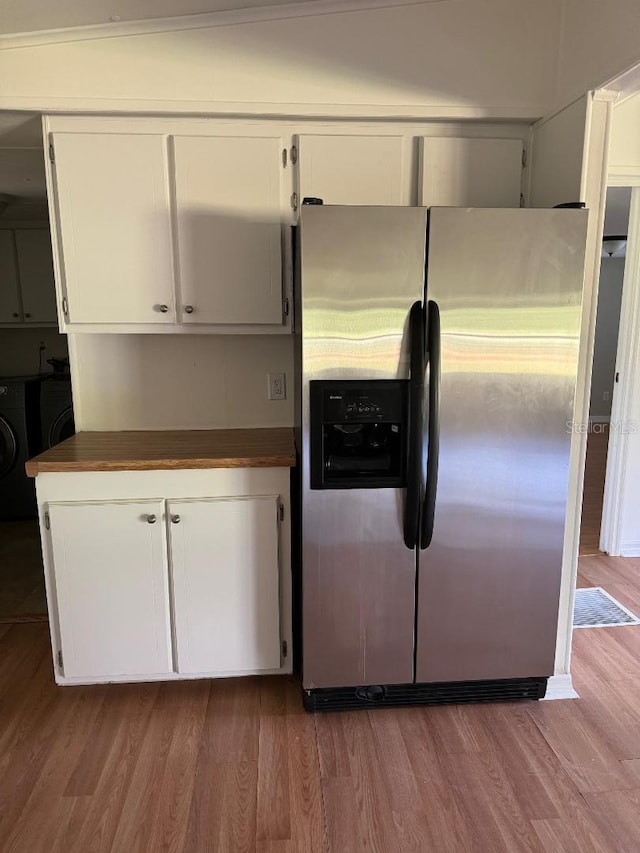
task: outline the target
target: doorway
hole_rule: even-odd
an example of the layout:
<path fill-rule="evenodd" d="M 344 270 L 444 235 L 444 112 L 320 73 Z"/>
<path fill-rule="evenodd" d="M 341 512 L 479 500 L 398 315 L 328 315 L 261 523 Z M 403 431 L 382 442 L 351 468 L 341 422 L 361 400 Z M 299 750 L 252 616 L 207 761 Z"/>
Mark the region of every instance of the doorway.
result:
<path fill-rule="evenodd" d="M 590 402 L 579 552 L 580 556 L 600 554 L 601 529 L 609 443 L 612 432 L 619 429 L 619 424 L 611 421 L 612 403 L 616 381 L 616 363 L 620 323 L 627 236 L 631 196 L 631 187 L 615 187 L 607 188 L 603 245 L 600 270 L 590 397 Z"/>
<path fill-rule="evenodd" d="M 67 337 L 58 332 L 52 254 L 45 183 L 44 156 L 40 116 L 0 113 L 0 275 L 2 282 L 0 305 L 0 624 L 47 620 L 47 610 L 34 481 L 26 477 L 25 462 L 52 443 L 53 427 L 67 409 L 71 413 L 71 389 L 68 362 Z M 62 425 L 55 434 L 60 441 L 65 430 Z"/>

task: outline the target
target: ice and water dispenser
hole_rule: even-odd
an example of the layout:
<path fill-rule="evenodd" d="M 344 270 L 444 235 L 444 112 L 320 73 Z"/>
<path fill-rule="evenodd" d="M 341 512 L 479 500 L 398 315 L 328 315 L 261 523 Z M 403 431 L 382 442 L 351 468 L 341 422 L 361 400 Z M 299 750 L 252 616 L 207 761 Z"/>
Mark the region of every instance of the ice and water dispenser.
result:
<path fill-rule="evenodd" d="M 329 381 L 315 380 L 310 382 L 310 476 L 312 489 L 379 488 L 403 487 L 406 483 L 407 382 L 402 380 Z"/>

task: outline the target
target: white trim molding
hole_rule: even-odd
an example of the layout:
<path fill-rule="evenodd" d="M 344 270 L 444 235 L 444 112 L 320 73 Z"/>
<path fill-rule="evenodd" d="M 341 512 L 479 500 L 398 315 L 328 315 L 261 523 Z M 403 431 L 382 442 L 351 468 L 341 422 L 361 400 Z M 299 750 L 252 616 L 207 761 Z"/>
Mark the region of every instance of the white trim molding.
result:
<path fill-rule="evenodd" d="M 15 49 L 40 45 L 140 35 L 229 26 L 241 24 L 361 11 L 390 7 L 423 5 L 427 3 L 444 3 L 452 0 L 305 0 L 297 3 L 276 3 L 272 5 L 151 19 L 124 21 L 119 20 L 96 24 L 11 34 L 0 36 L 0 50 Z"/>
<path fill-rule="evenodd" d="M 541 104 L 524 107 L 450 104 L 350 104 L 204 101 L 112 98 L 6 96 L 0 95 L 0 110 L 24 112 L 52 115 L 94 114 L 104 116 L 121 116 L 133 114 L 140 116 L 182 116 L 238 119 L 239 118 L 282 119 L 294 121 L 304 119 L 326 121 L 349 119 L 359 121 L 379 120 L 402 121 L 447 120 L 521 121 L 527 123 L 533 122 L 544 110 Z"/>
<path fill-rule="evenodd" d="M 632 419 L 633 401 L 632 397 L 634 384 L 637 380 L 638 355 L 640 351 L 640 278 L 638 272 L 640 268 L 640 188 L 631 178 L 627 184 L 633 187 L 632 191 L 628 230 L 627 253 L 624 272 L 616 368 L 621 381 L 613 386 L 611 422 L 622 424 Z M 622 502 L 625 489 L 629 434 L 623 430 L 613 430 L 610 436 L 606 470 L 600 542 L 600 550 L 615 556 L 622 554 Z M 627 543 L 627 547 L 633 547 L 634 543 Z M 633 555 L 625 551 L 625 556 Z"/>
<path fill-rule="evenodd" d="M 640 185 L 640 166 L 633 165 L 627 166 L 609 166 L 607 182 L 609 186 L 635 186 Z"/>
<path fill-rule="evenodd" d="M 610 415 L 589 415 L 589 424 L 595 424 L 610 423 Z"/>
<path fill-rule="evenodd" d="M 569 699 L 576 699 L 580 698 L 578 694 L 573 687 L 572 681 L 572 677 L 570 673 L 552 675 L 548 680 L 546 693 L 542 701 L 550 700 Z"/>
<path fill-rule="evenodd" d="M 640 62 L 635 61 L 622 72 L 608 80 L 599 87 L 599 91 L 608 91 L 616 93 L 617 104 L 636 94 L 640 89 Z"/>

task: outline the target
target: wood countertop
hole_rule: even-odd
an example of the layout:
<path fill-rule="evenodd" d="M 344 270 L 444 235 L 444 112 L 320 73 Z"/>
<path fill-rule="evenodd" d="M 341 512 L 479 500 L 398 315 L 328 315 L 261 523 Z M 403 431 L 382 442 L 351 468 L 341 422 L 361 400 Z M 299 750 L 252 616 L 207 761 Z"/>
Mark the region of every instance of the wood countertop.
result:
<path fill-rule="evenodd" d="M 60 472 L 120 471 L 269 467 L 294 467 L 296 462 L 293 428 L 257 428 L 253 429 L 236 429 L 171 431 L 81 432 L 27 462 L 26 469 L 28 477 L 36 477 L 39 473 Z"/>

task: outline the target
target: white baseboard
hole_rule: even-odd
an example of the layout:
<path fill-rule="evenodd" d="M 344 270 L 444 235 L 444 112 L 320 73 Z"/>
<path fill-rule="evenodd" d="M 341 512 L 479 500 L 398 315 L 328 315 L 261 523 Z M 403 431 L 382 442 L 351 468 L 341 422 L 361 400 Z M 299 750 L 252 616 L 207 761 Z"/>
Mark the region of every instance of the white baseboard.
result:
<path fill-rule="evenodd" d="M 619 555 L 625 557 L 640 557 L 640 542 L 627 542 L 625 543 L 621 543 L 619 550 Z"/>
<path fill-rule="evenodd" d="M 547 684 L 547 688 L 544 700 L 571 699 L 577 699 L 579 697 L 572 684 L 572 678 L 570 674 L 557 674 L 549 678 Z"/>

